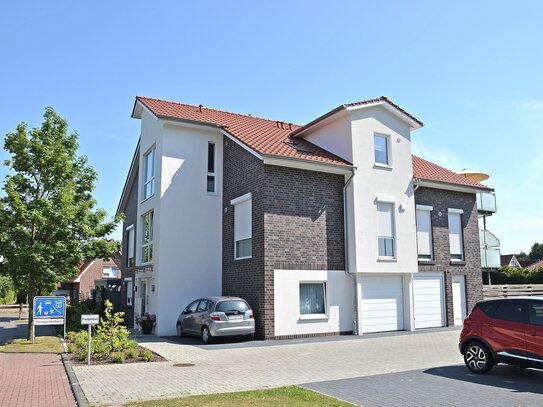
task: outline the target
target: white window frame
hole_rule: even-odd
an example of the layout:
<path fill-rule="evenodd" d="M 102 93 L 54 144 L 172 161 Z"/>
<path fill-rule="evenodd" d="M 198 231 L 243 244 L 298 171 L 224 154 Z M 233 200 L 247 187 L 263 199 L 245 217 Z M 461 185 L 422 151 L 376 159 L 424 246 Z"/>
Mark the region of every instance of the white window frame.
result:
<path fill-rule="evenodd" d="M 217 164 L 216 156 L 216 152 L 217 148 L 216 143 L 212 142 L 208 142 L 207 169 L 206 184 L 206 188 L 207 194 L 212 195 L 217 195 L 216 174 L 216 162 Z M 213 170 L 211 173 L 209 170 L 209 166 L 210 162 L 209 157 L 209 150 L 212 145 L 213 147 Z M 208 188 L 209 177 L 213 177 L 213 191 L 209 191 Z"/>
<path fill-rule="evenodd" d="M 374 149 L 373 150 L 374 166 L 388 169 L 392 168 L 391 153 L 391 139 L 390 135 L 379 133 L 374 133 L 373 141 L 373 145 Z M 376 138 L 381 138 L 385 139 L 386 143 L 386 154 L 387 162 L 385 163 L 378 162 L 376 159 L 376 144 L 375 142 Z"/>
<path fill-rule="evenodd" d="M 153 259 L 153 250 L 154 228 L 154 211 L 152 210 L 142 215 L 141 249 L 140 254 L 141 252 L 141 264 L 148 264 L 152 263 Z M 146 234 L 145 225 L 145 218 L 150 215 L 150 229 L 149 233 L 150 237 L 149 241 L 145 242 L 145 232 Z M 151 253 L 150 257 L 146 262 L 144 259 L 144 254 L 145 248 L 149 248 Z"/>
<path fill-rule="evenodd" d="M 379 219 L 377 226 L 377 233 L 378 241 L 377 250 L 378 260 L 387 261 L 395 261 L 397 258 L 397 241 L 396 237 L 395 216 L 395 202 L 390 200 L 381 198 L 376 200 L 376 211 L 379 212 L 378 207 L 379 204 L 383 204 L 390 205 L 391 209 L 391 224 L 392 236 L 379 235 Z M 379 250 L 379 243 L 381 239 L 392 239 L 392 256 L 384 256 L 380 255 Z"/>
<path fill-rule="evenodd" d="M 114 266 L 103 266 L 102 270 L 102 274 L 103 278 L 118 278 L 120 269 Z M 116 277 L 112 275 L 112 271 L 113 269 L 117 270 L 117 277 Z M 110 270 L 109 271 L 106 276 L 106 270 Z"/>
<path fill-rule="evenodd" d="M 132 277 L 129 277 L 124 279 L 124 280 L 126 284 L 126 305 L 129 306 L 133 306 L 133 284 Z"/>
<path fill-rule="evenodd" d="M 300 280 L 298 283 L 298 311 L 300 320 L 311 319 L 325 319 L 329 317 L 328 300 L 328 292 L 327 281 L 323 280 Z M 324 313 L 310 314 L 302 314 L 300 308 L 301 304 L 300 289 L 302 284 L 319 284 L 323 285 L 323 289 Z"/>
<path fill-rule="evenodd" d="M 464 211 L 462 209 L 452 208 L 448 208 L 447 212 L 448 218 L 449 246 L 450 262 L 464 262 L 465 260 L 464 240 L 463 231 L 463 215 Z M 460 228 L 459 239 L 460 253 L 452 253 L 450 242 L 451 242 L 450 235 L 451 235 L 450 230 L 450 214 L 459 215 L 459 219 L 460 223 L 459 228 Z M 451 256 L 460 254 L 460 258 L 454 258 Z"/>
<path fill-rule="evenodd" d="M 144 156 L 143 186 L 142 191 L 143 197 L 143 201 L 148 199 L 155 195 L 155 186 L 156 164 L 156 146 L 153 146 L 148 150 Z M 152 162 L 151 175 L 149 179 L 146 177 L 148 176 L 149 158 L 152 155 Z M 150 192 L 147 196 L 147 186 L 150 185 Z"/>
<path fill-rule="evenodd" d="M 249 239 L 251 240 L 251 247 L 252 245 L 252 193 L 249 193 L 234 199 L 230 202 L 232 206 L 234 206 L 233 210 L 234 216 L 234 259 L 237 260 L 249 259 L 252 258 L 252 246 L 251 249 L 251 255 L 249 256 L 238 257 L 237 250 L 237 241 L 243 241 Z M 251 232 L 249 238 L 238 239 L 235 232 L 236 226 L 235 206 L 242 203 L 246 202 L 250 201 L 251 208 L 250 212 L 250 216 L 249 220 Z"/>
<path fill-rule="evenodd" d="M 432 206 L 424 205 L 416 205 L 416 218 L 417 240 L 417 252 L 418 260 L 422 262 L 430 262 L 434 260 L 433 245 L 433 236 L 432 219 L 431 219 L 433 208 Z M 428 230 L 429 235 L 429 257 L 420 257 L 423 256 L 427 256 L 428 254 L 425 253 L 423 254 L 420 253 L 418 235 L 419 230 L 418 226 L 419 224 L 419 220 L 418 216 L 419 212 L 423 212 L 428 214 L 429 218 L 429 232 Z"/>
<path fill-rule="evenodd" d="M 127 234 L 126 236 L 127 242 L 127 248 L 126 266 L 129 267 L 134 267 L 135 265 L 135 228 L 133 224 L 129 226 L 125 228 L 125 230 Z M 132 258 L 133 260 L 132 265 L 130 261 Z"/>

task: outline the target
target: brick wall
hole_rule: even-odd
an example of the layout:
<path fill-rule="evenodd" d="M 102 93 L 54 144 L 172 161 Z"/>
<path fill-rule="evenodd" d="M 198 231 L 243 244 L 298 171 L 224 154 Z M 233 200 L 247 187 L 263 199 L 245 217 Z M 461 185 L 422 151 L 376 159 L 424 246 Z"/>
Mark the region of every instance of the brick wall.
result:
<path fill-rule="evenodd" d="M 123 278 L 132 278 L 132 282 L 135 283 L 135 272 L 133 267 L 127 267 L 128 243 L 128 235 L 126 228 L 131 225 L 134 225 L 134 237 L 137 237 L 137 215 L 138 193 L 138 172 L 136 172 L 134 181 L 129 191 L 125 209 L 124 210 L 125 218 L 123 224 L 122 247 L 121 267 L 123 279 L 123 286 L 121 292 L 121 299 L 122 309 L 125 313 L 125 323 L 129 328 L 133 327 L 134 313 L 134 306 L 127 305 L 127 294 L 126 292 L 127 286 Z M 137 247 L 136 242 L 133 242 L 134 246 L 134 253 L 136 253 Z M 132 303 L 134 300 L 134 292 L 132 292 Z"/>
<path fill-rule="evenodd" d="M 323 173 L 298 169 L 265 165 L 264 197 L 265 281 L 266 292 L 265 315 L 270 317 L 266 320 L 264 336 L 269 339 L 274 336 L 274 269 L 311 270 L 344 270 L 343 194 L 344 177 L 340 175 Z"/>
<path fill-rule="evenodd" d="M 256 333 L 258 337 L 264 337 L 264 323 L 271 317 L 266 312 L 266 291 L 264 285 L 264 229 L 263 198 L 264 166 L 262 161 L 228 138 L 224 136 L 223 183 L 223 263 L 222 284 L 223 295 L 239 296 L 247 300 L 254 311 L 256 324 Z M 250 192 L 252 193 L 252 259 L 234 260 L 234 207 L 230 204 L 231 200 Z"/>
<path fill-rule="evenodd" d="M 452 297 L 452 275 L 464 275 L 466 284 L 466 297 L 468 313 L 476 303 L 482 299 L 482 280 L 478 221 L 477 218 L 476 195 L 465 193 L 425 188 L 421 187 L 415 191 L 415 204 L 434 206 L 431 216 L 433 239 L 433 250 L 434 258 L 432 262 L 426 263 L 419 262 L 419 272 L 445 272 L 446 307 L 447 325 L 454 325 Z M 450 255 L 447 208 L 463 209 L 462 221 L 463 230 L 464 252 L 465 262 L 450 262 Z"/>
<path fill-rule="evenodd" d="M 260 160 L 235 143 L 224 137 L 224 170 L 223 257 L 223 295 L 241 296 L 249 302 L 255 314 L 257 337 L 269 339 L 274 335 L 274 286 L 273 275 L 275 269 L 293 269 L 344 270 L 344 265 L 342 176 L 288 168 L 264 165 Z M 252 259 L 234 260 L 234 213 L 229 201 L 250 192 L 252 193 Z"/>

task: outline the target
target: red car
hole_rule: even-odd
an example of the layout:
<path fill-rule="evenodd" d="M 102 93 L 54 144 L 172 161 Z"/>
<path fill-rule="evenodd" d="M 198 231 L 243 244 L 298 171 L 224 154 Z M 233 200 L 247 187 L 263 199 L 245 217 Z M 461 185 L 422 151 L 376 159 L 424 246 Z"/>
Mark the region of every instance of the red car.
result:
<path fill-rule="evenodd" d="M 477 303 L 468 317 L 464 321 L 463 328 L 460 335 L 459 348 L 464 358 L 465 365 L 473 372 L 480 374 L 487 373 L 496 363 L 503 363 L 515 365 L 522 367 L 531 367 L 543 369 L 543 298 L 531 297 L 510 298 L 487 300 Z"/>

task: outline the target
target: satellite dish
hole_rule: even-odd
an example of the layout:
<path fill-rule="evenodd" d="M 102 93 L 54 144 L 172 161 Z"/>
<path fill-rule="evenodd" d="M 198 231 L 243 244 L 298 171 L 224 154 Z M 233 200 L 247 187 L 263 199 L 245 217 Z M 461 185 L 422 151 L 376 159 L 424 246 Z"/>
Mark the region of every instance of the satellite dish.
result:
<path fill-rule="evenodd" d="M 458 173 L 458 174 L 463 176 L 468 179 L 475 182 L 481 182 L 488 179 L 489 175 L 485 173 L 471 170 L 463 169 L 463 170 Z"/>

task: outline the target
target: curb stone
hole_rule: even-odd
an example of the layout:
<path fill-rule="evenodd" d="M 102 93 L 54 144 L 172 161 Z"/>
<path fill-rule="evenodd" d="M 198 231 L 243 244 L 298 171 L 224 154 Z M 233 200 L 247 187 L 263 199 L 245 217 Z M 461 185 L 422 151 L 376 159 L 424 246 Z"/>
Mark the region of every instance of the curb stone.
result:
<path fill-rule="evenodd" d="M 76 376 L 73 370 L 71 362 L 67 357 L 65 353 L 61 354 L 64 367 L 68 377 L 70 385 L 76 401 L 78 407 L 88 407 L 89 405 L 86 397 L 83 392 Z"/>

